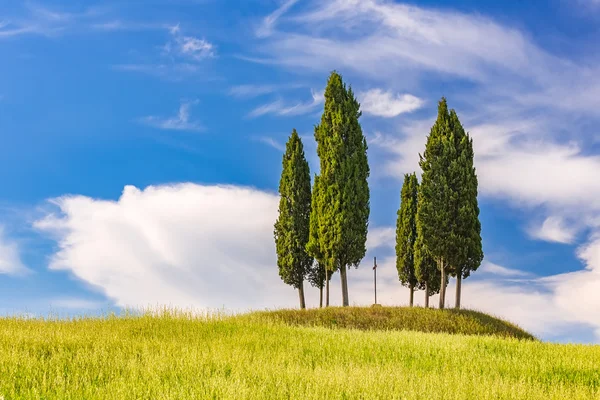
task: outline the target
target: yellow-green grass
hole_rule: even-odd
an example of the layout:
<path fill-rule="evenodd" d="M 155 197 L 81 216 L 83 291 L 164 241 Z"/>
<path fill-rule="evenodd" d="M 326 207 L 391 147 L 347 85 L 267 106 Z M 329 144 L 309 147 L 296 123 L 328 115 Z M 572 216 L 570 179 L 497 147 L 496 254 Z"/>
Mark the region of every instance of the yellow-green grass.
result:
<path fill-rule="evenodd" d="M 538 341 L 488 336 L 389 330 L 330 329 L 325 327 L 294 326 L 263 315 L 193 317 L 189 314 L 167 312 L 157 315 L 93 318 L 70 320 L 37 320 L 13 318 L 0 319 L 0 396 L 9 399 L 334 399 L 600 399 L 600 346 L 550 344 Z"/>

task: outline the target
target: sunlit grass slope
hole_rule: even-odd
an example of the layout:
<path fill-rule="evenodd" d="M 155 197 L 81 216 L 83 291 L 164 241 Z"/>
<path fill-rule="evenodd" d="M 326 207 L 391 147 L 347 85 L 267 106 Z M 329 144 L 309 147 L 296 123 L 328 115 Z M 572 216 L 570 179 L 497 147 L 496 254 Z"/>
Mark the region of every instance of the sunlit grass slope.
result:
<path fill-rule="evenodd" d="M 11 319 L 0 319 L 0 395 L 7 399 L 334 399 L 592 399 L 600 397 L 600 347 L 550 344 L 537 341 L 498 337 L 385 330 L 332 329 L 322 327 L 294 326 L 260 316 L 190 318 L 190 315 L 166 313 L 158 316 L 127 317 L 54 321 Z"/>
<path fill-rule="evenodd" d="M 465 310 L 458 310 L 450 309 L 444 310 L 416 307 L 412 308 L 404 307 L 328 307 L 330 308 L 299 310 L 283 310 L 260 312 L 250 314 L 269 320 L 281 321 L 292 325 L 313 326 L 320 326 L 334 328 L 347 328 L 365 330 L 410 330 L 424 332 L 431 332 L 478 335 L 494 335 L 502 337 L 511 337 L 523 339 L 535 339 L 532 335 L 513 324 L 480 312 Z"/>

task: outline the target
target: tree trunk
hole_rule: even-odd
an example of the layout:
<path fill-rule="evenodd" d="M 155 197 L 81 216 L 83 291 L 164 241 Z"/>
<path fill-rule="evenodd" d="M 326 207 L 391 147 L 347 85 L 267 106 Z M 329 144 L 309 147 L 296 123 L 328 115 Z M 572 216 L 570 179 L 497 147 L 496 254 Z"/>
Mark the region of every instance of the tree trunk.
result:
<path fill-rule="evenodd" d="M 347 272 L 346 265 L 341 265 L 340 268 L 340 274 L 342 290 L 342 297 L 343 303 L 342 301 L 344 307 L 349 306 L 348 292 L 347 279 Z"/>
<path fill-rule="evenodd" d="M 410 307 L 413 307 L 414 299 L 414 285 L 412 284 L 410 284 L 410 302 L 409 300 Z"/>
<path fill-rule="evenodd" d="M 330 289 L 329 281 L 330 281 L 329 277 L 330 271 L 326 269 L 326 307 L 329 307 L 330 292 L 329 288 Z"/>
<path fill-rule="evenodd" d="M 445 304 L 446 278 L 446 273 L 445 266 L 443 260 L 444 259 L 439 259 L 438 262 L 438 268 L 440 268 L 441 274 L 441 283 L 439 301 L 439 309 L 444 309 Z"/>
<path fill-rule="evenodd" d="M 323 287 L 320 287 L 320 295 L 319 304 L 319 308 L 322 308 L 323 306 Z"/>
<path fill-rule="evenodd" d="M 428 283 L 426 280 L 425 285 L 425 308 L 429 308 L 429 292 Z"/>
<path fill-rule="evenodd" d="M 456 292 L 455 307 L 456 309 L 460 309 L 461 297 L 461 287 L 462 277 L 460 271 L 459 272 L 457 275 Z"/>
<path fill-rule="evenodd" d="M 300 306 L 301 309 L 306 309 L 305 300 L 304 292 L 303 281 L 298 289 L 299 294 Z"/>

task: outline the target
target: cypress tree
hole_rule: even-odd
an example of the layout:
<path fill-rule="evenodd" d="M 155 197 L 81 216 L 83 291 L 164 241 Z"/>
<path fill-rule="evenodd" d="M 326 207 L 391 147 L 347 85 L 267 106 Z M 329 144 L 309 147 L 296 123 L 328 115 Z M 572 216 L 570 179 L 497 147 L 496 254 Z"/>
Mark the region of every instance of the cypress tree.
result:
<path fill-rule="evenodd" d="M 456 192 L 452 192 L 449 171 L 450 161 L 454 159 L 454 149 L 449 137 L 452 133 L 450 118 L 445 97 L 438 104 L 438 116 L 428 136 L 424 154 L 420 156 L 420 165 L 423 172 L 418 205 L 417 218 L 419 226 L 419 232 L 422 236 L 423 244 L 435 261 L 440 272 L 440 295 L 439 308 L 445 308 L 445 293 L 448 270 L 448 260 L 456 249 L 455 242 L 455 221 L 453 221 L 453 205 L 456 201 Z"/>
<path fill-rule="evenodd" d="M 445 307 L 445 296 L 448 273 L 459 277 L 457 284 L 457 306 L 460 306 L 461 280 L 478 267 L 484 255 L 481 250 L 480 225 L 478 218 L 479 210 L 477 204 L 477 181 L 473 164 L 473 156 L 472 141 L 462 128 L 454 110 L 448 111 L 446 99 L 442 98 L 438 107 L 438 116 L 429 134 L 424 155 L 420 157 L 420 165 L 423 171 L 420 198 L 417 214 L 417 218 L 424 244 L 436 262 L 441 273 L 440 286 L 440 308 Z"/>
<path fill-rule="evenodd" d="M 369 202 L 367 144 L 358 120 L 361 115 L 360 106 L 351 88 L 347 88 L 339 74 L 334 71 L 330 75 L 325 92 L 324 111 L 319 125 L 315 126 L 315 137 L 317 144 L 317 152 L 320 159 L 320 187 L 322 191 L 318 200 L 318 238 L 320 250 L 327 270 L 332 272 L 339 269 L 342 288 L 342 300 L 344 307 L 349 305 L 347 278 L 347 266 L 357 267 L 366 252 L 366 241 L 370 209 Z"/>
<path fill-rule="evenodd" d="M 455 211 L 457 230 L 456 238 L 459 250 L 454 261 L 453 275 L 457 277 L 455 308 L 460 309 L 462 279 L 466 278 L 481 265 L 483 255 L 481 233 L 481 226 L 479 218 L 479 210 L 477 197 L 478 187 L 478 182 L 474 165 L 473 139 L 465 132 L 455 111 L 451 110 L 450 115 L 454 137 L 454 144 L 457 150 L 457 158 L 451 169 L 451 173 L 455 176 L 455 187 L 458 192 L 459 203 Z"/>
<path fill-rule="evenodd" d="M 404 175 L 404 182 L 401 191 L 401 200 L 400 207 L 397 213 L 396 242 L 396 265 L 399 279 L 403 285 L 409 287 L 410 292 L 409 303 L 410 307 L 413 307 L 414 297 L 414 291 L 418 286 L 419 282 L 415 274 L 415 263 L 414 256 L 415 244 L 417 237 L 417 232 L 416 219 L 418 196 L 418 183 L 416 175 L 413 173 Z"/>
<path fill-rule="evenodd" d="M 306 247 L 309 237 L 309 221 L 311 210 L 311 195 L 309 166 L 305 158 L 302 142 L 295 129 L 294 129 L 286 145 L 286 150 L 283 157 L 283 167 L 279 187 L 280 198 L 278 219 L 275 223 L 274 233 L 277 255 L 277 262 L 280 276 L 284 282 L 298 290 L 301 308 L 305 308 L 303 281 L 309 269 L 313 262 L 313 258 L 306 252 Z"/>

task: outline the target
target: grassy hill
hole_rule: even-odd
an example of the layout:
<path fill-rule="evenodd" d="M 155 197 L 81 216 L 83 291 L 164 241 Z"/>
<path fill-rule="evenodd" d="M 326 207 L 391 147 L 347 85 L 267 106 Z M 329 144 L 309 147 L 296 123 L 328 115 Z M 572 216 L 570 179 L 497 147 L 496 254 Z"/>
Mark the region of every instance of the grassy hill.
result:
<path fill-rule="evenodd" d="M 184 313 L 165 313 L 158 315 L 52 320 L 0 319 L 0 395 L 7 399 L 287 399 L 593 399 L 600 397 L 600 346 L 566 345 L 543 343 L 538 341 L 489 336 L 390 330 L 402 328 L 400 321 L 414 324 L 414 317 L 424 310 L 380 309 L 359 309 L 341 310 L 331 309 L 324 311 L 255 313 L 237 317 L 215 315 L 196 318 Z M 451 321 L 480 321 L 482 326 L 491 326 L 479 313 L 431 312 L 428 317 Z M 373 330 L 364 323 L 370 318 L 379 327 L 389 330 Z M 370 329 L 329 329 L 332 324 Z M 391 322 L 384 322 L 385 313 L 392 315 Z M 503 330 L 518 329 L 507 324 Z M 474 333 L 483 333 L 477 327 Z"/>
<path fill-rule="evenodd" d="M 331 328 L 344 328 L 366 330 L 406 330 L 435 333 L 447 333 L 471 335 L 490 335 L 523 339 L 535 339 L 533 335 L 510 323 L 483 313 L 469 310 L 458 310 L 450 309 L 444 310 L 416 307 L 412 308 L 404 307 L 361 307 L 332 307 L 320 309 L 294 310 L 284 310 L 257 312 L 250 315 L 259 319 L 280 321 L 287 324 L 303 326 L 319 326 Z"/>

